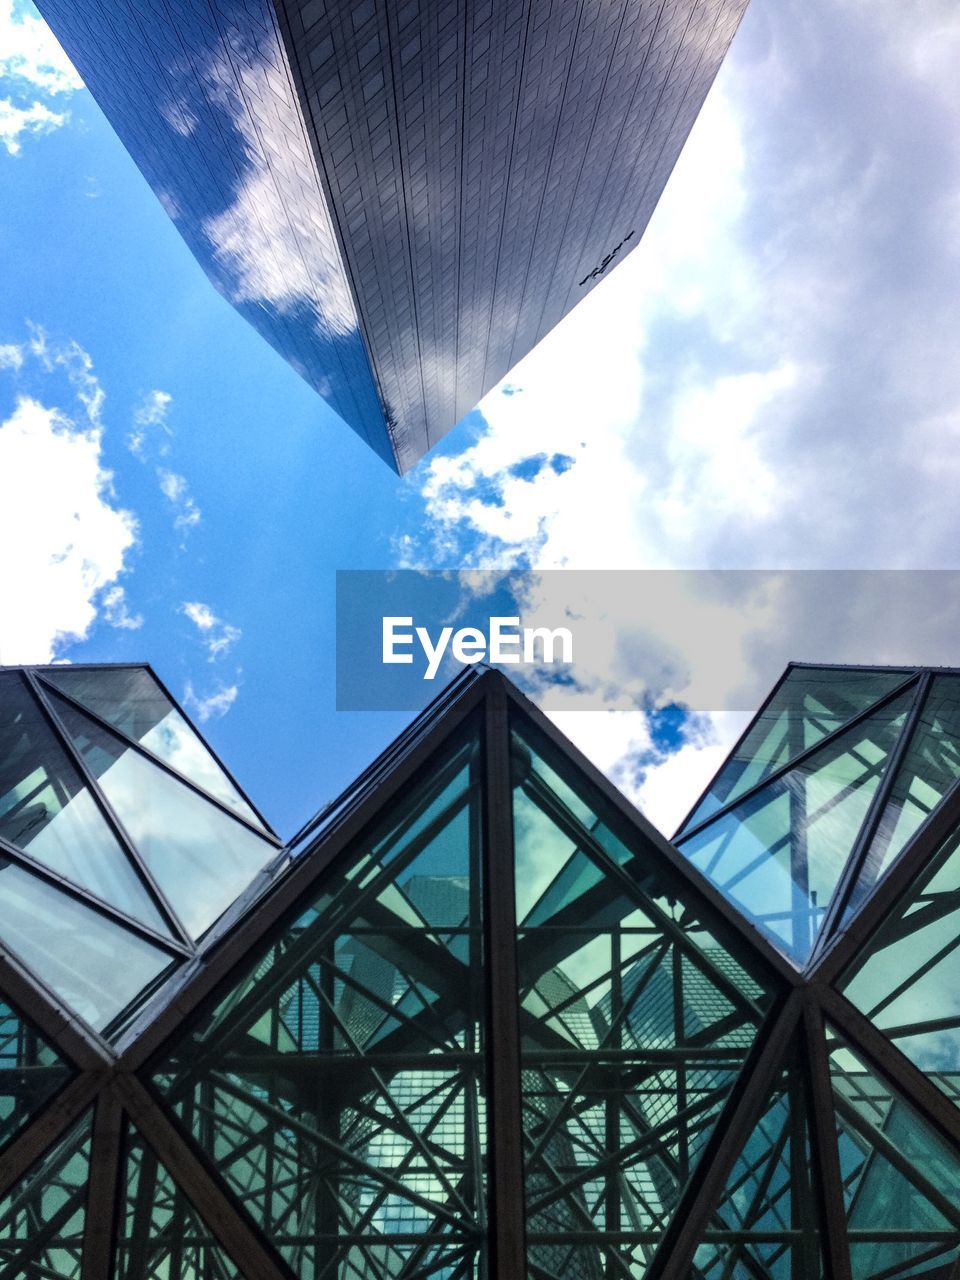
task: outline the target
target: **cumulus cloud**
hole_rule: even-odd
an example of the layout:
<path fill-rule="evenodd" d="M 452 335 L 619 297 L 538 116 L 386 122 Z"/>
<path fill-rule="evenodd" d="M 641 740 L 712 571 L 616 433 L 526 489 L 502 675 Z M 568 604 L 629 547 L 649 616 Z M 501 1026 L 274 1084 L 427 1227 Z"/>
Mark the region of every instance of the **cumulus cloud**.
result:
<path fill-rule="evenodd" d="M 82 82 L 47 26 L 29 6 L 16 0 L 0 0 L 0 93 L 0 142 L 10 155 L 19 154 L 24 136 L 47 133 L 63 125 L 69 118 L 69 111 L 54 109 L 53 103 L 67 98 L 82 86 Z"/>
<path fill-rule="evenodd" d="M 960 477 L 960 365 L 957 361 L 960 221 L 960 85 L 953 60 L 960 47 L 960 16 L 952 2 L 933 0 L 918 23 L 915 8 L 890 0 L 786 0 L 781 4 L 752 4 L 646 234 L 632 252 L 481 406 L 482 425 L 458 450 L 443 448 L 416 473 L 430 532 L 398 541 L 401 563 L 584 569 L 951 567 L 958 561 L 955 504 L 943 501 L 944 486 Z M 786 615 L 773 601 L 749 611 L 725 658 L 731 683 L 744 681 L 764 653 L 783 644 L 787 617 L 799 624 L 798 595 Z M 636 605 L 627 598 L 610 613 L 610 655 L 623 677 L 637 629 Z M 646 712 L 638 709 L 614 735 L 623 750 L 603 765 L 612 773 L 645 751 Z M 820 660 L 857 641 L 852 627 L 821 631 L 804 615 L 806 641 L 820 645 Z M 872 661 L 882 644 L 878 602 L 863 612 L 847 599 L 846 616 L 875 623 L 858 659 Z M 699 753 L 713 750 L 701 739 L 645 773 L 645 791 Z M 832 620 L 841 587 L 831 594 L 821 578 L 803 604 Z M 633 667 L 649 695 L 661 693 L 648 642 Z M 584 715 L 571 716 L 563 726 L 601 755 Z M 913 618 L 908 661 L 925 659 Z M 571 462 L 560 467 L 521 464 L 557 455 Z"/>
<path fill-rule="evenodd" d="M 100 601 L 103 613 L 104 620 L 111 626 L 121 630 L 137 630 L 143 626 L 144 620 L 142 614 L 131 612 L 126 597 L 125 588 L 119 585 L 114 585 L 103 592 Z"/>
<path fill-rule="evenodd" d="M 110 473 L 104 468 L 100 432 L 87 425 L 79 425 L 58 409 L 27 396 L 20 396 L 11 415 L 0 426 L 0 543 L 6 550 L 0 561 L 0 590 L 7 605 L 0 616 L 0 660 L 7 663 L 52 661 L 70 643 L 87 635 L 101 602 L 115 625 L 133 625 L 114 580 L 124 571 L 126 554 L 135 542 L 137 526 L 131 513 L 116 506 Z"/>
<path fill-rule="evenodd" d="M 201 602 L 184 602 L 180 607 L 180 611 L 194 623 L 200 633 L 210 661 L 213 661 L 225 655 L 241 637 L 241 629 L 224 621 L 216 615 L 209 605 Z"/>
<path fill-rule="evenodd" d="M 236 684 L 219 686 L 210 694 L 203 696 L 197 694 L 192 683 L 188 681 L 184 691 L 183 705 L 196 716 L 201 723 L 221 717 L 227 713 L 233 705 L 238 695 L 239 690 Z"/>

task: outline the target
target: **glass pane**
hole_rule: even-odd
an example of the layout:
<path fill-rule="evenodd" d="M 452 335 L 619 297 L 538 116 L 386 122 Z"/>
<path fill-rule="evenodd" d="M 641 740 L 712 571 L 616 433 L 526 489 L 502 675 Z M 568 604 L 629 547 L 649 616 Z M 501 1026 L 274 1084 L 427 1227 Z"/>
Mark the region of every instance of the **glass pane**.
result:
<path fill-rule="evenodd" d="M 0 1203 L 0 1274 L 21 1280 L 80 1280 L 90 1154 L 91 1118 L 88 1113 L 70 1133 L 30 1170 L 28 1174 Z"/>
<path fill-rule="evenodd" d="M 123 1199 L 113 1273 L 114 1280 L 233 1280 L 238 1271 L 222 1251 L 209 1230 L 174 1181 L 169 1172 L 132 1127 L 127 1136 Z"/>
<path fill-rule="evenodd" d="M 140 743 L 196 784 L 248 820 L 260 826 L 259 820 L 183 716 L 166 696 L 146 668 L 108 668 L 85 669 L 64 666 L 42 672 L 44 679 L 59 688 L 135 741 Z"/>
<path fill-rule="evenodd" d="M 275 847 L 185 786 L 118 737 L 57 697 L 57 711 L 142 859 L 187 929 L 196 937 L 203 933 L 242 894 L 259 871 L 278 855 Z"/>
<path fill-rule="evenodd" d="M 848 917 L 888 868 L 910 839 L 960 776 L 960 677 L 942 676 L 934 680 L 908 749 L 881 817 L 879 825 L 847 909 Z"/>
<path fill-rule="evenodd" d="M 960 834 L 949 839 L 884 922 L 843 984 L 845 995 L 887 1035 L 960 1106 Z"/>
<path fill-rule="evenodd" d="M 638 834 L 632 848 L 602 819 L 602 799 L 551 746 L 520 721 L 513 742 L 514 810 L 527 1220 L 531 1268 L 539 1275 L 643 1276 L 755 1037 L 768 994 L 695 918 L 681 886 L 662 877 L 660 855 Z"/>
<path fill-rule="evenodd" d="M 830 1059 L 853 1280 L 948 1275 L 960 1256 L 960 1212 L 956 1191 L 960 1177 L 960 1160 L 886 1082 L 868 1068 L 839 1037 L 834 1036 Z"/>
<path fill-rule="evenodd" d="M 714 1218 L 695 1256 L 696 1275 L 704 1280 L 730 1280 L 739 1276 L 767 1280 L 817 1280 L 823 1273 L 816 1193 L 811 1178 L 812 1165 L 806 1092 L 801 1068 L 802 1046 L 797 1041 L 787 1055 L 787 1065 L 778 1078 L 764 1112 L 736 1160 Z"/>
<path fill-rule="evenodd" d="M 0 997 L 0 1148 L 37 1113 L 71 1076 L 71 1070 L 24 1017 L 8 1003 Z"/>
<path fill-rule="evenodd" d="M 129 915 L 165 934 L 168 930 L 139 877 L 29 691 L 17 674 L 0 674 L 0 835 L 46 866 Z"/>
<path fill-rule="evenodd" d="M 17 865 L 0 859 L 0 939 L 43 981 L 76 1012 L 97 1029 L 103 1029 L 172 964 L 171 956 Z"/>
<path fill-rule="evenodd" d="M 831 897 L 857 838 L 904 722 L 911 696 L 908 692 L 839 737 L 686 840 L 678 842 L 678 847 L 734 904 L 795 962 L 803 963 L 809 955 Z"/>
<path fill-rule="evenodd" d="M 682 829 L 692 828 L 760 782 L 770 774 L 865 710 L 904 681 L 906 674 L 831 668 L 795 668 L 790 672 L 773 698 L 718 774 L 711 787 Z"/>
<path fill-rule="evenodd" d="M 479 1276 L 484 1232 L 485 1070 L 482 1039 L 483 995 L 479 750 L 472 734 L 433 760 L 390 811 L 326 872 L 314 901 L 268 944 L 227 995 L 207 1007 L 158 1072 L 157 1083 L 182 1123 L 298 1277 Z"/>

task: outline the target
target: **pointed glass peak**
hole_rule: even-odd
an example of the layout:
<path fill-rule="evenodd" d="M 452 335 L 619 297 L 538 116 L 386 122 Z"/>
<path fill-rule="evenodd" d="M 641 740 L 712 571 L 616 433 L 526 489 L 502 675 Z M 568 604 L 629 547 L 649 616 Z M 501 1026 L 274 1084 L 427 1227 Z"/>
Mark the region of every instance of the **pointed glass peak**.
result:
<path fill-rule="evenodd" d="M 263 827 L 259 819 L 181 713 L 166 695 L 150 672 L 144 667 L 121 668 L 78 668 L 63 666 L 43 671 L 42 678 L 71 697 L 135 742 L 139 743 L 201 788 L 258 827 Z"/>
<path fill-rule="evenodd" d="M 678 844 L 682 853 L 715 884 L 721 892 L 798 965 L 808 959 L 838 881 L 857 842 L 872 801 L 904 725 L 914 693 L 909 689 L 813 752 L 799 764 L 773 780 Z"/>
<path fill-rule="evenodd" d="M 870 1280 L 874 1277 L 949 1276 L 960 1257 L 960 1212 L 956 1191 L 960 1178 L 960 1158 L 892 1087 L 831 1029 L 830 1065 L 853 1280 Z"/>
<path fill-rule="evenodd" d="M 276 847 L 172 776 L 114 732 L 104 727 L 55 694 L 50 695 L 61 721 L 155 881 L 191 935 L 198 938 L 231 906 L 257 875 L 276 855 Z"/>
<path fill-rule="evenodd" d="M 717 775 L 706 794 L 677 834 L 677 839 L 757 785 L 774 772 L 866 710 L 909 678 L 908 673 L 836 668 L 793 667 Z"/>
<path fill-rule="evenodd" d="M 0 995 L 0 1149 L 31 1119 L 36 1115 L 71 1076 L 72 1070 L 27 1019 L 4 998 Z"/>
<path fill-rule="evenodd" d="M 42 865 L 160 933 L 168 932 L 154 901 L 30 691 L 16 673 L 6 673 L 0 686 L 0 835 Z"/>
<path fill-rule="evenodd" d="M 0 1275 L 21 1280 L 80 1280 L 90 1163 L 92 1116 L 88 1111 L 72 1129 L 43 1156 L 0 1202 Z"/>

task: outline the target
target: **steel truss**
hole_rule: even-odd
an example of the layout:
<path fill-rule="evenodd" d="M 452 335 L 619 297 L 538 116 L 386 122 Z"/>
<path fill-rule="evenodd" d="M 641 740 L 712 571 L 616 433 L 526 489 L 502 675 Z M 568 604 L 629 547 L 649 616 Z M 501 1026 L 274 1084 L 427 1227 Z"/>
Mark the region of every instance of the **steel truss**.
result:
<path fill-rule="evenodd" d="M 94 1031 L 11 953 L 0 958 L 0 1055 L 18 1065 L 1 1076 L 10 1103 L 0 1125 L 0 1280 L 72 1275 L 87 1280 L 291 1280 L 368 1280 L 647 1277 L 651 1280 L 861 1280 L 924 1275 L 936 1280 L 960 1277 L 960 1208 L 944 1188 L 942 1169 L 960 1169 L 960 1117 L 952 1076 L 926 1073 L 843 992 L 878 930 L 910 936 L 895 907 L 960 828 L 960 783 L 954 783 L 852 914 L 847 911 L 934 676 L 907 670 L 889 693 L 825 734 L 807 754 L 825 747 L 881 706 L 908 694 L 906 724 L 804 967 L 794 965 L 498 673 L 472 671 L 454 683 L 342 799 L 307 826 L 271 881 L 197 945 L 157 887 L 156 896 L 182 967 L 110 1036 Z M 911 1207 L 912 1224 L 870 1219 L 870 1202 L 884 1176 Z M 947 919 L 960 899 L 960 885 L 923 889 L 920 921 Z M 462 847 L 462 875 L 431 878 L 430 859 L 455 830 Z M 534 884 L 533 833 L 555 851 L 550 873 Z M 40 673 L 23 674 L 68 746 Z M 796 767 L 796 757 L 769 773 L 758 787 Z"/>

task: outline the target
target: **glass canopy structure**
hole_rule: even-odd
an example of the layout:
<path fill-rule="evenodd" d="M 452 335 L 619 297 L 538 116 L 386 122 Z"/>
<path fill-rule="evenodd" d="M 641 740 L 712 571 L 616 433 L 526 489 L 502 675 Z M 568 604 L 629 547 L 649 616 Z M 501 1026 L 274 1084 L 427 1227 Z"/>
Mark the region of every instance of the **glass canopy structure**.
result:
<path fill-rule="evenodd" d="M 147 668 L 55 668 L 0 671 L 0 1280 L 493 1280 L 954 1280 L 960 1270 L 960 854 L 957 672 L 790 667 L 671 845 L 499 673 L 470 669 L 341 797 L 283 849 Z"/>

